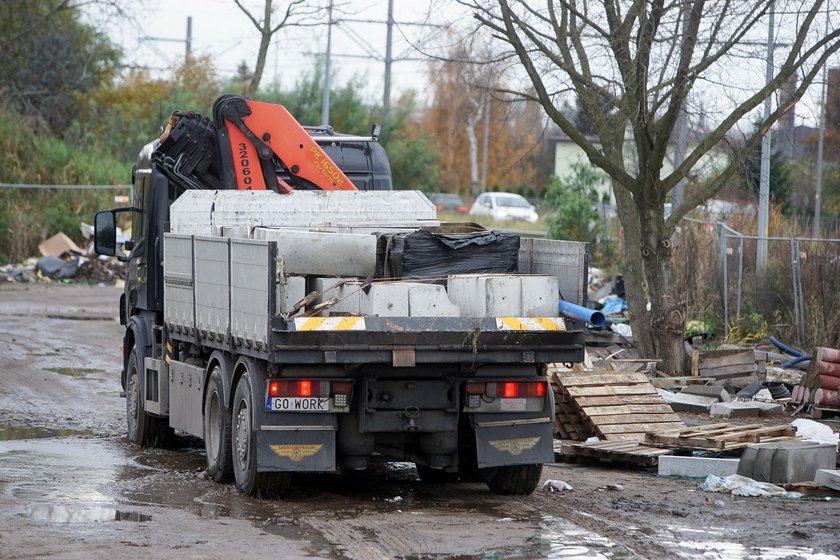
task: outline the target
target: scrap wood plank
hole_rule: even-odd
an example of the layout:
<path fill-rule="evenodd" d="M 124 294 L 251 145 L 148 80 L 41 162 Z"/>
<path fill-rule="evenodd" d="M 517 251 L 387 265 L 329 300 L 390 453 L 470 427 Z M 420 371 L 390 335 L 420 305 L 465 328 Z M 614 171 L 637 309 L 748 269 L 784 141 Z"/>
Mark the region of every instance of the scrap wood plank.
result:
<path fill-rule="evenodd" d="M 709 380 L 705 378 L 694 376 L 682 376 L 680 377 L 659 377 L 651 379 L 651 383 L 656 387 L 666 388 L 679 386 L 683 386 L 691 384 L 706 384 Z"/>
<path fill-rule="evenodd" d="M 596 426 L 647 423 L 675 423 L 679 426 L 681 423 L 678 416 L 672 410 L 668 413 L 664 414 L 612 414 L 596 416 L 588 416 L 589 420 L 596 424 Z"/>
<path fill-rule="evenodd" d="M 701 368 L 699 372 L 700 377 L 713 377 L 721 379 L 721 378 L 742 376 L 751 374 L 757 372 L 757 367 L 754 361 L 750 364 L 747 364 L 724 366 L 712 368 Z"/>
<path fill-rule="evenodd" d="M 610 372 L 586 375 L 562 376 L 560 381 L 564 387 L 607 386 L 633 384 L 649 384 L 649 380 L 646 374 L 640 373 L 622 373 Z"/>
<path fill-rule="evenodd" d="M 664 400 L 657 394 L 655 395 L 615 395 L 592 397 L 583 396 L 575 398 L 575 403 L 580 407 L 584 408 L 588 407 L 609 406 L 634 405 L 650 405 L 661 404 Z"/>
<path fill-rule="evenodd" d="M 618 386 L 570 387 L 565 389 L 568 394 L 573 397 L 590 396 L 611 396 L 634 395 L 658 395 L 656 390 L 649 382 L 646 384 Z"/>
<path fill-rule="evenodd" d="M 674 429 L 684 424 L 680 422 L 674 422 L 672 423 L 643 423 L 629 424 L 607 425 L 599 425 L 598 430 L 603 433 L 608 439 L 611 434 L 618 434 L 626 432 L 629 426 L 634 432 L 649 432 L 661 429 Z"/>
<path fill-rule="evenodd" d="M 595 406 L 587 407 L 577 403 L 581 407 L 584 414 L 589 417 L 596 416 L 602 416 L 622 414 L 630 415 L 637 414 L 673 414 L 673 410 L 667 403 L 659 404 L 631 405 Z"/>

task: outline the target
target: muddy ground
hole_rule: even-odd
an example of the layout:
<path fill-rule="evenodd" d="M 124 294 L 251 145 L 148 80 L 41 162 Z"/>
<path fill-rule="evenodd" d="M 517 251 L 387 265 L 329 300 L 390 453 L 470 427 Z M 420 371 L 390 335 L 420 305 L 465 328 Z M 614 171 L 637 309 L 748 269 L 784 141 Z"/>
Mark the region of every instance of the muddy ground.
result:
<path fill-rule="evenodd" d="M 185 438 L 176 450 L 142 450 L 128 444 L 124 434 L 124 405 L 119 384 L 121 328 L 116 319 L 119 290 L 111 287 L 40 285 L 0 285 L 0 558 L 240 558 L 244 557 L 373 559 L 626 558 L 837 558 L 840 553 L 840 500 L 815 498 L 798 499 L 738 498 L 698 491 L 697 480 L 661 478 L 641 471 L 569 464 L 546 465 L 542 477 L 567 481 L 575 489 L 560 494 L 539 490 L 527 498 L 491 495 L 483 484 L 432 485 L 420 483 L 411 464 L 384 465 L 359 474 L 298 477 L 291 498 L 270 501 L 241 497 L 233 486 L 216 485 L 205 476 L 202 443 Z M 606 490 L 607 484 L 620 484 L 622 490 Z"/>

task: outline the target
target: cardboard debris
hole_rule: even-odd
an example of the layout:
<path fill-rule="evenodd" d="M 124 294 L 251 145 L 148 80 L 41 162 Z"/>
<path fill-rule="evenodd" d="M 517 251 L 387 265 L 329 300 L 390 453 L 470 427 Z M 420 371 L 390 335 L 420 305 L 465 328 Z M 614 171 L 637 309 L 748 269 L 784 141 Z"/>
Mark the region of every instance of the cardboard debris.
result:
<path fill-rule="evenodd" d="M 38 247 L 40 253 L 44 256 L 60 257 L 66 253 L 71 252 L 80 255 L 85 252 L 80 248 L 63 232 L 59 232 L 43 242 Z"/>

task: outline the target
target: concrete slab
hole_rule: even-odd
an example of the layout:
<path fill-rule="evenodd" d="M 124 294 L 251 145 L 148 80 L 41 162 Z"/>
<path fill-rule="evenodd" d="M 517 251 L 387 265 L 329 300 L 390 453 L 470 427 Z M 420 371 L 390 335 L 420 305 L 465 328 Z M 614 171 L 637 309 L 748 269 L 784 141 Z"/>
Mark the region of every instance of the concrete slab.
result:
<path fill-rule="evenodd" d="M 831 470 L 836 466 L 837 450 L 836 445 L 797 440 L 782 441 L 748 445 L 740 460 L 737 474 L 762 482 L 781 483 L 811 481 L 815 480 L 817 471 L 822 469 Z"/>
<path fill-rule="evenodd" d="M 713 397 L 722 402 L 730 402 L 732 399 L 727 390 L 720 386 L 708 385 L 688 385 L 680 391 L 680 393 L 708 397 Z"/>
<path fill-rule="evenodd" d="M 815 482 L 821 486 L 840 491 L 840 470 L 818 469 L 815 476 Z"/>
<path fill-rule="evenodd" d="M 671 455 L 664 455 L 659 457 L 658 474 L 664 476 L 678 476 L 698 478 L 704 478 L 710 474 L 723 477 L 738 473 L 739 459 L 699 457 L 686 457 Z"/>
<path fill-rule="evenodd" d="M 448 296 L 452 303 L 458 306 L 463 317 L 536 317 L 541 316 L 556 317 L 559 288 L 557 277 L 537 275 L 465 274 L 449 276 L 447 283 Z"/>
<path fill-rule="evenodd" d="M 694 395 L 681 393 L 674 394 L 669 403 L 675 412 L 688 412 L 700 414 L 708 413 L 711 406 L 719 401 L 714 397 Z"/>
<path fill-rule="evenodd" d="M 761 415 L 761 408 L 758 402 L 754 401 L 735 401 L 731 402 L 718 402 L 711 405 L 709 411 L 712 416 L 732 418 L 743 417 L 757 417 Z"/>

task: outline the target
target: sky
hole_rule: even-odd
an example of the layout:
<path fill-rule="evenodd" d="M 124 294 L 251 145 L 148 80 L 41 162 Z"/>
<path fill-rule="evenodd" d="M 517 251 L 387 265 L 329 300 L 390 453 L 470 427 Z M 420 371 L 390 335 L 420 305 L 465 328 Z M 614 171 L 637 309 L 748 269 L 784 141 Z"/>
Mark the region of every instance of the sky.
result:
<path fill-rule="evenodd" d="M 192 16 L 192 51 L 194 55 L 211 55 L 222 79 L 232 77 L 243 60 L 252 70 L 257 57 L 259 42 L 258 31 L 232 0 L 140 0 L 129 7 L 133 17 L 109 20 L 107 28 L 112 39 L 124 48 L 126 64 L 146 67 L 160 76 L 167 76 L 169 68 L 184 57 L 187 17 Z M 423 93 L 429 89 L 428 64 L 416 47 L 420 41 L 445 42 L 447 31 L 444 26 L 453 12 L 438 9 L 430 16 L 430 0 L 394 0 L 393 58 L 398 59 L 392 66 L 392 100 L 410 88 Z M 386 29 L 385 24 L 342 21 L 332 28 L 332 64 L 338 83 L 344 83 L 356 76 L 362 79 L 366 96 L 372 101 L 381 101 L 383 88 Z M 262 85 L 277 80 L 283 89 L 291 88 L 300 77 L 313 69 L 316 54 L 326 52 L 327 25 L 289 29 L 278 32 L 269 52 Z M 386 21 L 388 0 L 336 0 L 337 12 L 333 18 Z M 263 0 L 241 0 L 259 20 L 262 13 Z"/>
<path fill-rule="evenodd" d="M 110 19 L 106 26 L 112 39 L 124 48 L 126 64 L 146 67 L 160 77 L 168 76 L 170 67 L 184 57 L 187 16 L 192 16 L 192 47 L 194 55 L 210 55 L 222 80 L 232 77 L 243 60 L 251 70 L 256 59 L 259 42 L 258 31 L 232 0 L 136 0 L 124 5 L 132 13 L 130 18 Z M 431 90 L 429 65 L 425 56 L 428 52 L 444 53 L 452 39 L 450 21 L 463 28 L 471 22 L 470 15 L 451 0 L 394 0 L 394 17 L 397 22 L 393 36 L 392 99 L 408 90 L 415 90 L 423 101 Z M 382 102 L 386 27 L 383 23 L 368 23 L 348 20 L 376 20 L 382 22 L 386 19 L 388 0 L 335 0 L 337 11 L 333 18 L 341 20 L 332 31 L 332 61 L 336 83 L 342 84 L 355 77 L 360 78 L 368 102 Z M 316 54 L 326 51 L 327 25 L 310 27 L 291 27 L 277 34 L 268 54 L 262 85 L 277 81 L 283 89 L 290 89 L 301 76 L 313 70 Z M 763 81 L 764 67 L 763 53 L 756 52 L 755 59 L 742 61 L 742 65 L 723 78 L 733 90 L 743 89 L 738 96 L 743 97 Z M 713 83 L 698 86 L 697 102 L 703 104 L 713 121 L 715 101 L 722 103 L 721 114 L 730 106 L 721 87 Z M 819 86 L 812 88 L 797 108 L 797 124 L 815 125 L 819 117 Z M 780 3 L 781 14 L 777 19 L 777 37 L 783 41 L 796 27 L 796 23 L 783 10 L 790 0 Z M 240 0 L 259 18 L 265 0 Z M 760 25 L 754 30 L 756 42 L 766 40 L 766 31 Z M 755 117 L 751 115 L 742 124 L 748 129 Z"/>

